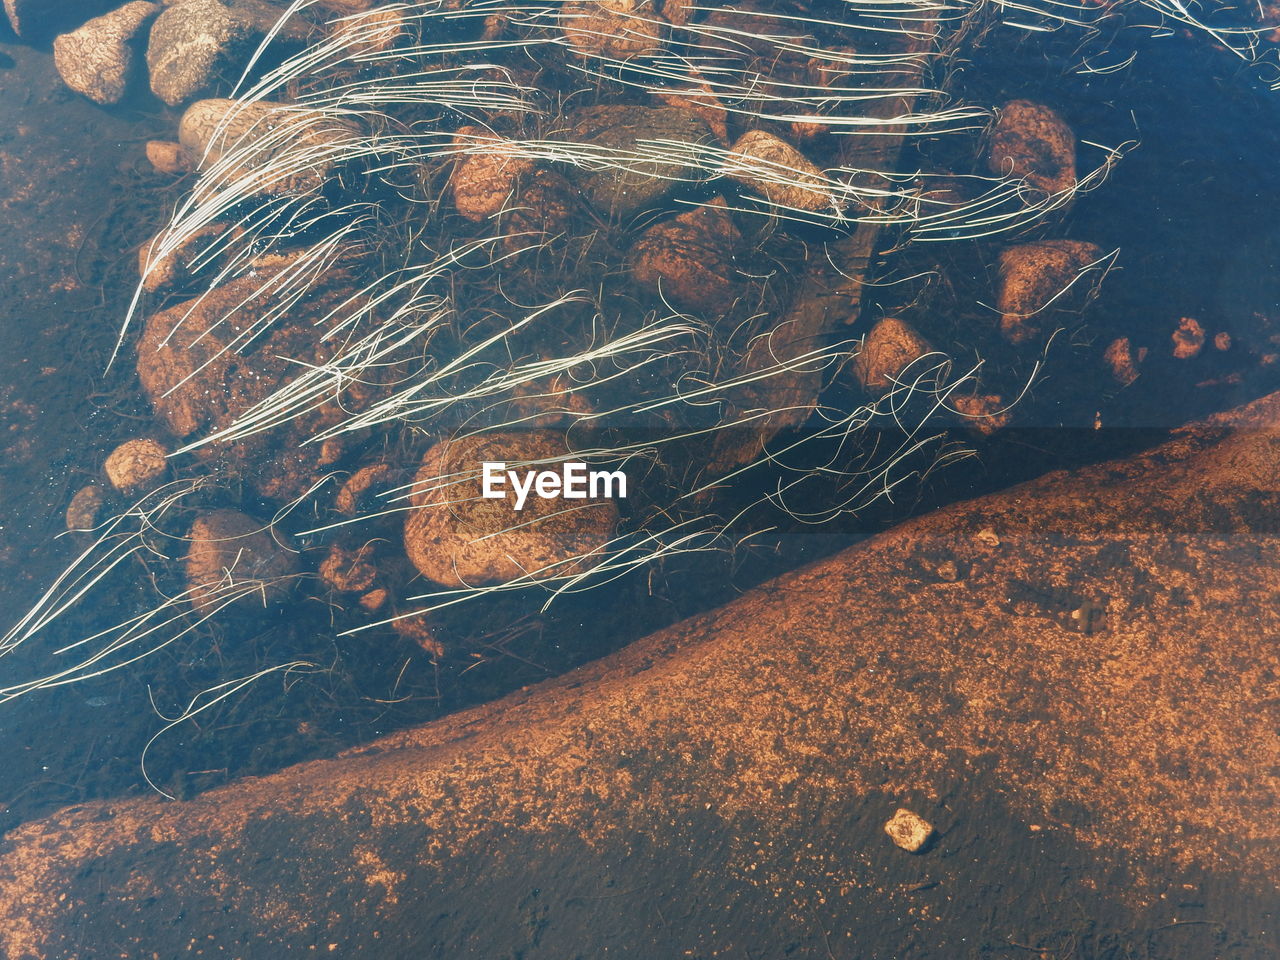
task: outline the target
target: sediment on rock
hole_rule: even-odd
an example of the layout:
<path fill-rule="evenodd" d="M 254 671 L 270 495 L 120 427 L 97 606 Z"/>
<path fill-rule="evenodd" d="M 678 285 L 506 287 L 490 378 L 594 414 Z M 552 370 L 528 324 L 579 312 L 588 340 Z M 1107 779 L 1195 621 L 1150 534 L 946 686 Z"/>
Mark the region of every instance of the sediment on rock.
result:
<path fill-rule="evenodd" d="M 683 903 L 677 923 L 706 947 L 739 956 L 765 921 L 784 922 L 800 888 L 825 890 L 822 908 L 847 919 L 875 899 L 910 908 L 904 892 L 849 880 L 882 869 L 883 823 L 901 806 L 931 821 L 977 817 L 946 786 L 983 774 L 989 803 L 1093 856 L 1097 870 L 1130 869 L 1129 898 L 1158 900 L 1165 880 L 1190 867 L 1240 890 L 1276 890 L 1273 812 L 1280 801 L 1280 746 L 1273 706 L 1279 701 L 1280 545 L 1274 526 L 1280 502 L 1280 394 L 1234 412 L 1182 430 L 1150 453 L 1040 480 L 924 516 L 634 644 L 623 652 L 505 700 L 379 740 L 364 748 L 172 804 L 143 799 L 84 804 L 14 831 L 0 856 L 0 940 L 11 957 L 74 957 L 80 943 L 108 943 L 139 957 L 214 935 L 242 956 L 263 957 L 334 944 L 346 955 L 404 953 L 442 944 L 479 953 L 528 917 L 513 905 L 479 931 L 453 905 L 484 892 L 541 889 L 539 915 L 562 921 L 586 895 L 565 878 L 594 870 L 646 904 Z M 940 829 L 935 855 L 953 854 L 949 829 Z M 156 915 L 185 917 L 172 934 L 155 923 Z M 103 899 L 104 877 L 119 894 Z M 242 923 L 228 932 L 228 910 Z"/>

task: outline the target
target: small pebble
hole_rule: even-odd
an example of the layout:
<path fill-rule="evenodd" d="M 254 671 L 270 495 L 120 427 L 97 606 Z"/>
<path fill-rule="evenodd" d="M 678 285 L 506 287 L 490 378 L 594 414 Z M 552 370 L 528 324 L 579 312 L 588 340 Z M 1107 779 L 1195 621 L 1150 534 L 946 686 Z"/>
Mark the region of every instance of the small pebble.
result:
<path fill-rule="evenodd" d="M 884 831 L 898 847 L 912 853 L 920 852 L 933 836 L 933 828 L 931 824 L 916 814 L 904 808 L 899 808 L 892 817 L 884 824 Z"/>
<path fill-rule="evenodd" d="M 103 502 L 103 494 L 101 489 L 94 485 L 89 485 L 80 489 L 73 498 L 66 512 L 66 526 L 68 530 L 89 530 L 96 526 L 97 518 Z"/>

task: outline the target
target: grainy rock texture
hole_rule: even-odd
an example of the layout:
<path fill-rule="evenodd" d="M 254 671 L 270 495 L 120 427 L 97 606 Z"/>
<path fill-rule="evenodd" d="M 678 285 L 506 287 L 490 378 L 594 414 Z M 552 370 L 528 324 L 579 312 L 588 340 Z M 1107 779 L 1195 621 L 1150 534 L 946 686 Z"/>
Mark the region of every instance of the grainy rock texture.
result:
<path fill-rule="evenodd" d="M 734 263 L 735 250 L 741 243 L 741 237 L 726 209 L 719 205 L 712 204 L 693 209 L 654 226 L 641 235 L 632 250 L 632 271 L 635 278 L 679 307 L 714 315 L 727 311 L 734 302 L 737 274 Z"/>
<path fill-rule="evenodd" d="M 1100 271 L 1089 275 L 1083 271 L 1102 257 L 1102 250 L 1092 243 L 1060 239 L 1024 244 L 1007 249 L 1000 254 L 997 308 L 1001 314 L 1001 333 L 1010 343 L 1019 344 L 1034 340 L 1052 332 L 1073 313 L 1077 313 L 1095 291 Z"/>
<path fill-rule="evenodd" d="M 146 56 L 153 93 L 173 107 L 209 90 L 224 74 L 240 69 L 263 37 L 277 21 L 283 10 L 261 0 L 178 0 L 162 12 L 152 27 Z M 281 36 L 287 39 L 306 37 L 306 28 L 292 18 L 282 29 Z"/>
<path fill-rule="evenodd" d="M 911 325 L 897 318 L 888 317 L 879 321 L 867 334 L 855 360 L 853 368 L 855 377 L 864 390 L 875 397 L 889 390 L 895 383 L 899 374 L 914 361 L 930 352 L 931 346 Z"/>
<path fill-rule="evenodd" d="M 568 169 L 567 174 L 576 179 L 593 206 L 601 212 L 625 219 L 658 204 L 681 185 L 700 179 L 703 175 L 694 165 L 655 146 L 656 141 L 672 141 L 696 144 L 714 142 L 714 135 L 707 122 L 684 109 L 673 107 L 646 107 L 621 104 L 606 104 L 577 110 L 569 117 L 573 125 L 564 138 L 571 142 L 590 145 L 609 158 L 611 166 L 603 169 Z"/>
<path fill-rule="evenodd" d="M 189 942 L 215 941 L 229 955 L 455 956 L 570 955 L 573 949 L 642 956 L 659 929 L 707 955 L 748 956 L 763 929 L 793 927 L 797 955 L 823 956 L 826 939 L 858 957 L 869 910 L 898 917 L 895 956 L 966 956 L 964 909 L 985 917 L 988 904 L 947 879 L 946 866 L 999 855 L 1003 841 L 1017 845 L 1003 869 L 1016 872 L 1048 840 L 1094 856 L 1076 892 L 1126 869 L 1125 899 L 1154 904 L 1201 895 L 1169 882 L 1193 865 L 1222 899 L 1277 889 L 1274 813 L 1280 803 L 1280 656 L 1280 537 L 1280 394 L 1180 432 L 1150 453 L 1040 480 L 923 516 L 630 646 L 619 654 L 493 704 L 386 737 L 365 748 L 171 804 L 144 798 L 82 804 L 10 833 L 0 855 L 0 941 L 10 957 L 85 958 L 102 942 L 125 956 L 178 955 Z M 905 859 L 881 831 L 893 811 L 904 806 L 933 821 L 940 835 L 937 853 Z M 1044 860 L 1054 892 L 1069 877 Z M 998 843 L 991 836 L 1005 821 L 1019 826 Z M 596 902 L 611 895 L 627 901 L 623 911 Z M 929 872 L 894 873 L 904 860 Z M 483 923 L 466 904 L 484 902 Z"/>
<path fill-rule="evenodd" d="M 516 512 L 509 482 L 504 499 L 487 499 L 482 496 L 481 464 L 485 462 L 504 462 L 517 471 L 559 469 L 560 462 L 574 459 L 561 436 L 549 430 L 517 433 L 495 433 L 438 442 L 425 455 L 414 480 L 413 506 L 405 525 L 405 551 L 420 573 L 437 583 L 452 586 L 504 582 L 529 574 L 543 578 L 579 572 L 591 564 L 591 555 L 611 539 L 618 517 L 617 505 L 609 499 L 582 500 L 542 499 L 531 492 L 522 509 Z"/>
<path fill-rule="evenodd" d="M 516 197 L 521 178 L 532 175 L 534 163 L 530 158 L 519 155 L 518 147 L 510 141 L 494 137 L 479 127 L 461 128 L 455 137 L 455 145 L 466 151 L 456 161 L 450 182 L 455 207 L 461 215 L 472 221 L 482 221 L 497 214 Z"/>
<path fill-rule="evenodd" d="M 262 267 L 256 273 L 226 282 L 210 292 L 150 316 L 138 344 L 138 378 L 156 413 L 176 437 L 194 439 L 228 427 L 253 406 L 298 374 L 301 363 L 322 362 L 332 348 L 324 345 L 311 321 L 346 303 L 351 293 L 340 270 L 330 271 L 329 286 L 313 287 L 309 298 L 256 337 L 250 334 L 279 303 L 284 275 Z M 278 429 L 231 443 L 215 443 L 196 448 L 196 455 L 220 462 L 250 483 L 262 496 L 285 500 L 308 489 L 324 466 L 322 454 L 313 446 L 302 448 L 301 443 L 342 411 L 333 403 Z"/>
<path fill-rule="evenodd" d="M 70 88 L 101 104 L 119 103 L 125 93 L 132 75 L 135 58 L 134 40 L 143 26 L 161 10 L 160 4 L 144 0 L 133 0 L 116 10 L 87 22 L 76 30 L 58 37 L 54 40 L 54 60 L 59 73 Z"/>
<path fill-rule="evenodd" d="M 292 576 L 297 570 L 296 556 L 280 545 L 265 524 L 235 510 L 222 509 L 204 512 L 194 521 L 189 536 L 190 544 L 185 564 L 189 600 L 198 611 L 209 614 L 229 604 L 262 606 L 286 595 L 293 585 Z"/>
<path fill-rule="evenodd" d="M 255 189 L 270 193 L 293 194 L 310 192 L 320 187 L 336 168 L 335 160 L 323 152 L 339 150 L 359 135 L 351 123 L 310 110 L 292 110 L 281 104 L 259 101 L 247 103 L 218 98 L 196 101 L 185 111 L 179 125 L 179 144 L 204 172 L 230 153 L 235 159 L 224 168 L 219 180 L 228 184 L 252 177 Z"/>
<path fill-rule="evenodd" d="M 582 54 L 616 60 L 626 60 L 658 54 L 661 48 L 662 23 L 651 0 L 570 0 L 563 5 L 560 15 L 564 36 L 575 50 Z"/>
<path fill-rule="evenodd" d="M 1051 109 L 1041 104 L 1025 100 L 1016 100 L 1003 105 L 992 133 L 988 153 L 988 168 L 996 175 L 1022 177 L 1033 186 L 1050 194 L 1074 187 L 1076 180 L 1076 139 L 1070 127 Z"/>
<path fill-rule="evenodd" d="M 167 450 L 152 438 L 137 438 L 121 444 L 106 459 L 103 469 L 114 488 L 124 493 L 134 493 L 157 484 L 167 471 Z"/>
<path fill-rule="evenodd" d="M 148 160 L 158 172 L 174 175 L 180 175 L 189 172 L 191 168 L 191 159 L 187 155 L 181 144 L 175 141 L 168 141 L 152 140 L 146 144 L 146 155 Z"/>
<path fill-rule="evenodd" d="M 726 172 L 730 178 L 752 189 L 777 206 L 811 212 L 835 210 L 837 201 L 821 171 L 794 146 L 766 131 L 757 130 L 744 133 L 733 145 Z"/>

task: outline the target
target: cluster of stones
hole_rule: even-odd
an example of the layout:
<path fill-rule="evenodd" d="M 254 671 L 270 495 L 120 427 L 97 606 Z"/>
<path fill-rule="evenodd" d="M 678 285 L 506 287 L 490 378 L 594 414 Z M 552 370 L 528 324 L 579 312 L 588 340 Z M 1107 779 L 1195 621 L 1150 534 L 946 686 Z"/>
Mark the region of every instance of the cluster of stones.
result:
<path fill-rule="evenodd" d="M 13 29 L 23 38 L 54 34 L 55 65 L 66 83 L 72 89 L 101 104 L 119 103 L 144 71 L 152 92 L 167 104 L 175 107 L 211 90 L 222 79 L 234 76 L 269 34 L 273 42 L 296 47 L 316 37 L 324 20 L 332 15 L 363 15 L 385 30 L 386 36 L 372 35 L 360 16 L 344 21 L 341 29 L 363 30 L 364 43 L 387 43 L 402 25 L 395 14 L 376 9 L 376 0 L 320 0 L 302 13 L 279 23 L 287 5 L 267 0 L 130 0 L 122 5 L 111 0 L 4 0 L 4 8 Z"/>

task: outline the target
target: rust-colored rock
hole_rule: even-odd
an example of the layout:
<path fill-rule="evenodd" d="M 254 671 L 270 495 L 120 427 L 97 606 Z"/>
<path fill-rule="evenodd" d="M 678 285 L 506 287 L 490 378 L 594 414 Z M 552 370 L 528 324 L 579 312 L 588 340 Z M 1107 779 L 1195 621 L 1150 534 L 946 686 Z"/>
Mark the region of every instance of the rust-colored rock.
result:
<path fill-rule="evenodd" d="M 520 178 L 533 173 L 534 160 L 521 155 L 519 145 L 475 127 L 464 127 L 457 132 L 454 142 L 464 153 L 459 157 L 450 180 L 450 188 L 457 211 L 467 219 L 479 222 L 497 214 L 516 199 Z"/>
<path fill-rule="evenodd" d="M 151 140 L 146 144 L 145 151 L 147 159 L 158 172 L 176 176 L 188 173 L 192 168 L 192 161 L 180 143 L 173 141 Z"/>
<path fill-rule="evenodd" d="M 745 957 L 767 924 L 824 913 L 800 943 L 802 954 L 825 957 L 824 942 L 855 945 L 870 916 L 888 918 L 894 956 L 936 956 L 941 935 L 970 936 L 991 884 L 1052 882 L 1052 895 L 1084 905 L 1123 896 L 1143 934 L 1196 910 L 1238 925 L 1257 918 L 1237 907 L 1250 894 L 1274 903 L 1279 847 L 1272 814 L 1280 805 L 1280 662 L 1273 638 L 1280 633 L 1280 544 L 1268 519 L 1280 512 L 1280 395 L 1182 431 L 1152 453 L 1052 476 L 917 518 L 551 682 L 349 752 L 176 802 L 131 798 L 82 804 L 10 832 L 0 854 L 0 950 L 13 957 L 68 958 L 99 942 L 129 956 L 173 956 L 225 933 L 232 914 L 250 955 L 419 956 L 422 944 L 472 944 L 476 956 L 503 956 L 502 944 L 528 943 L 529 904 L 499 893 L 526 890 L 549 915 L 576 917 L 604 880 L 632 903 L 680 905 L 663 916 L 708 953 Z M 888 849 L 881 825 L 903 806 L 938 828 L 930 863 L 956 916 L 903 925 L 900 918 L 922 904 L 919 867 Z M 594 949 L 631 930 L 628 911 L 597 910 L 589 922 L 541 928 L 547 955 Z M 994 882 L 982 855 L 1006 842 L 1018 845 Z M 484 914 L 431 907 L 468 898 L 482 901 Z M 1263 958 L 1278 942 L 1272 930 L 1244 957 Z M 947 561 L 965 572 L 956 583 L 931 573 Z M 1027 904 L 1045 905 L 1037 885 Z"/>
<path fill-rule="evenodd" d="M 631 253 L 633 277 L 678 307 L 710 315 L 725 313 L 734 304 L 737 282 L 734 254 L 742 238 L 721 201 L 688 211 L 648 229 L 636 242 Z"/>
<path fill-rule="evenodd" d="M 151 292 L 181 286 L 191 279 L 195 272 L 194 267 L 203 259 L 202 266 L 207 266 L 211 258 L 207 256 L 212 244 L 227 230 L 227 224 L 214 222 L 194 230 L 171 249 L 166 250 L 164 245 L 172 243 L 172 238 L 167 230 L 139 249 L 139 273 L 143 288 Z"/>
<path fill-rule="evenodd" d="M 377 578 L 377 570 L 372 562 L 374 549 L 372 544 L 365 544 L 354 549 L 346 548 L 338 544 L 333 544 L 319 569 L 319 574 L 322 581 L 335 591 L 349 593 L 362 593 L 371 589 Z"/>
<path fill-rule="evenodd" d="M 990 436 L 1009 426 L 1013 418 L 1013 412 L 1008 402 L 1003 396 L 996 394 L 974 394 L 954 397 L 953 406 L 963 419 L 965 425 L 982 436 Z"/>
<path fill-rule="evenodd" d="M 887 317 L 877 322 L 864 339 L 853 366 L 854 377 L 868 394 L 878 396 L 888 391 L 896 384 L 898 375 L 911 363 L 931 352 L 932 347 L 910 324 L 897 318 Z"/>
<path fill-rule="evenodd" d="M 1206 333 L 1202 324 L 1196 318 L 1184 317 L 1179 319 L 1177 327 L 1171 335 L 1173 357 L 1182 360 L 1193 358 L 1200 353 L 1206 340 Z"/>
<path fill-rule="evenodd" d="M 361 15 L 342 20 L 336 25 L 334 34 L 350 54 L 357 57 L 375 56 L 393 49 L 401 40 L 409 35 L 409 27 L 403 10 L 362 8 Z"/>
<path fill-rule="evenodd" d="M 1073 188 L 1076 182 L 1076 138 L 1070 127 L 1052 110 L 1044 105 L 1025 100 L 1014 100 L 1003 106 L 992 132 L 987 157 L 988 168 L 994 175 L 1024 178 L 1031 185 L 1049 194 Z"/>
<path fill-rule="evenodd" d="M 577 201 L 574 189 L 561 174 L 548 170 L 535 170 L 507 205 L 503 221 L 503 247 L 508 253 L 538 249 L 543 245 L 569 235 Z"/>
<path fill-rule="evenodd" d="M 1139 366 L 1145 351 L 1135 352 L 1128 336 L 1113 340 L 1104 351 L 1103 360 L 1111 374 L 1112 379 L 1121 386 L 1128 386 L 1137 380 L 1140 375 Z"/>
<path fill-rule="evenodd" d="M 544 499 L 530 494 L 521 511 L 515 510 L 515 495 L 507 484 L 505 499 L 485 499 L 482 495 L 482 463 L 501 462 L 518 471 L 555 469 L 563 462 L 574 459 L 559 432 L 494 433 L 438 442 L 428 450 L 414 479 L 413 506 L 405 525 L 405 546 L 409 559 L 426 578 L 447 586 L 501 583 L 528 576 L 539 579 L 581 572 L 601 557 L 599 551 L 611 538 L 619 515 L 613 500 Z"/>
<path fill-rule="evenodd" d="M 1001 332 L 1010 343 L 1020 344 L 1051 333 L 1067 314 L 1079 311 L 1094 293 L 1099 274 L 1090 275 L 1084 271 L 1102 258 L 1102 250 L 1092 243 L 1062 239 L 1025 244 L 1009 248 L 1000 254 L 997 308 L 1001 314 Z"/>
<path fill-rule="evenodd" d="M 276 306 L 284 276 L 269 269 L 231 280 L 204 295 L 155 314 L 148 319 L 138 345 L 137 369 L 140 382 L 156 413 L 176 437 L 196 439 L 233 425 L 239 417 L 298 375 L 303 365 L 326 361 L 335 346 L 320 340 L 320 331 L 310 321 L 348 304 L 351 293 L 340 268 L 330 270 L 327 284 L 314 286 L 306 300 L 266 330 L 250 338 L 265 314 Z M 196 455 L 221 462 L 251 483 L 261 495 L 285 501 L 302 493 L 318 478 L 320 450 L 300 445 L 314 433 L 344 415 L 335 402 L 271 430 L 229 443 L 210 443 L 195 448 Z"/>
<path fill-rule="evenodd" d="M 345 481 L 335 499 L 335 509 L 346 516 L 354 516 L 370 492 L 376 487 L 386 485 L 395 472 L 388 463 L 380 462 L 360 467 Z"/>
<path fill-rule="evenodd" d="M 200 613 L 211 614 L 230 605 L 240 608 L 261 607 L 285 596 L 291 590 L 297 568 L 296 556 L 279 543 L 268 526 L 236 510 L 221 509 L 201 513 L 192 525 L 185 567 L 188 589 L 187 598 Z"/>
<path fill-rule="evenodd" d="M 651 0 L 569 0 L 560 8 L 559 17 L 564 35 L 573 49 L 581 55 L 612 60 L 628 60 L 657 54 L 661 50 L 662 23 Z"/>

